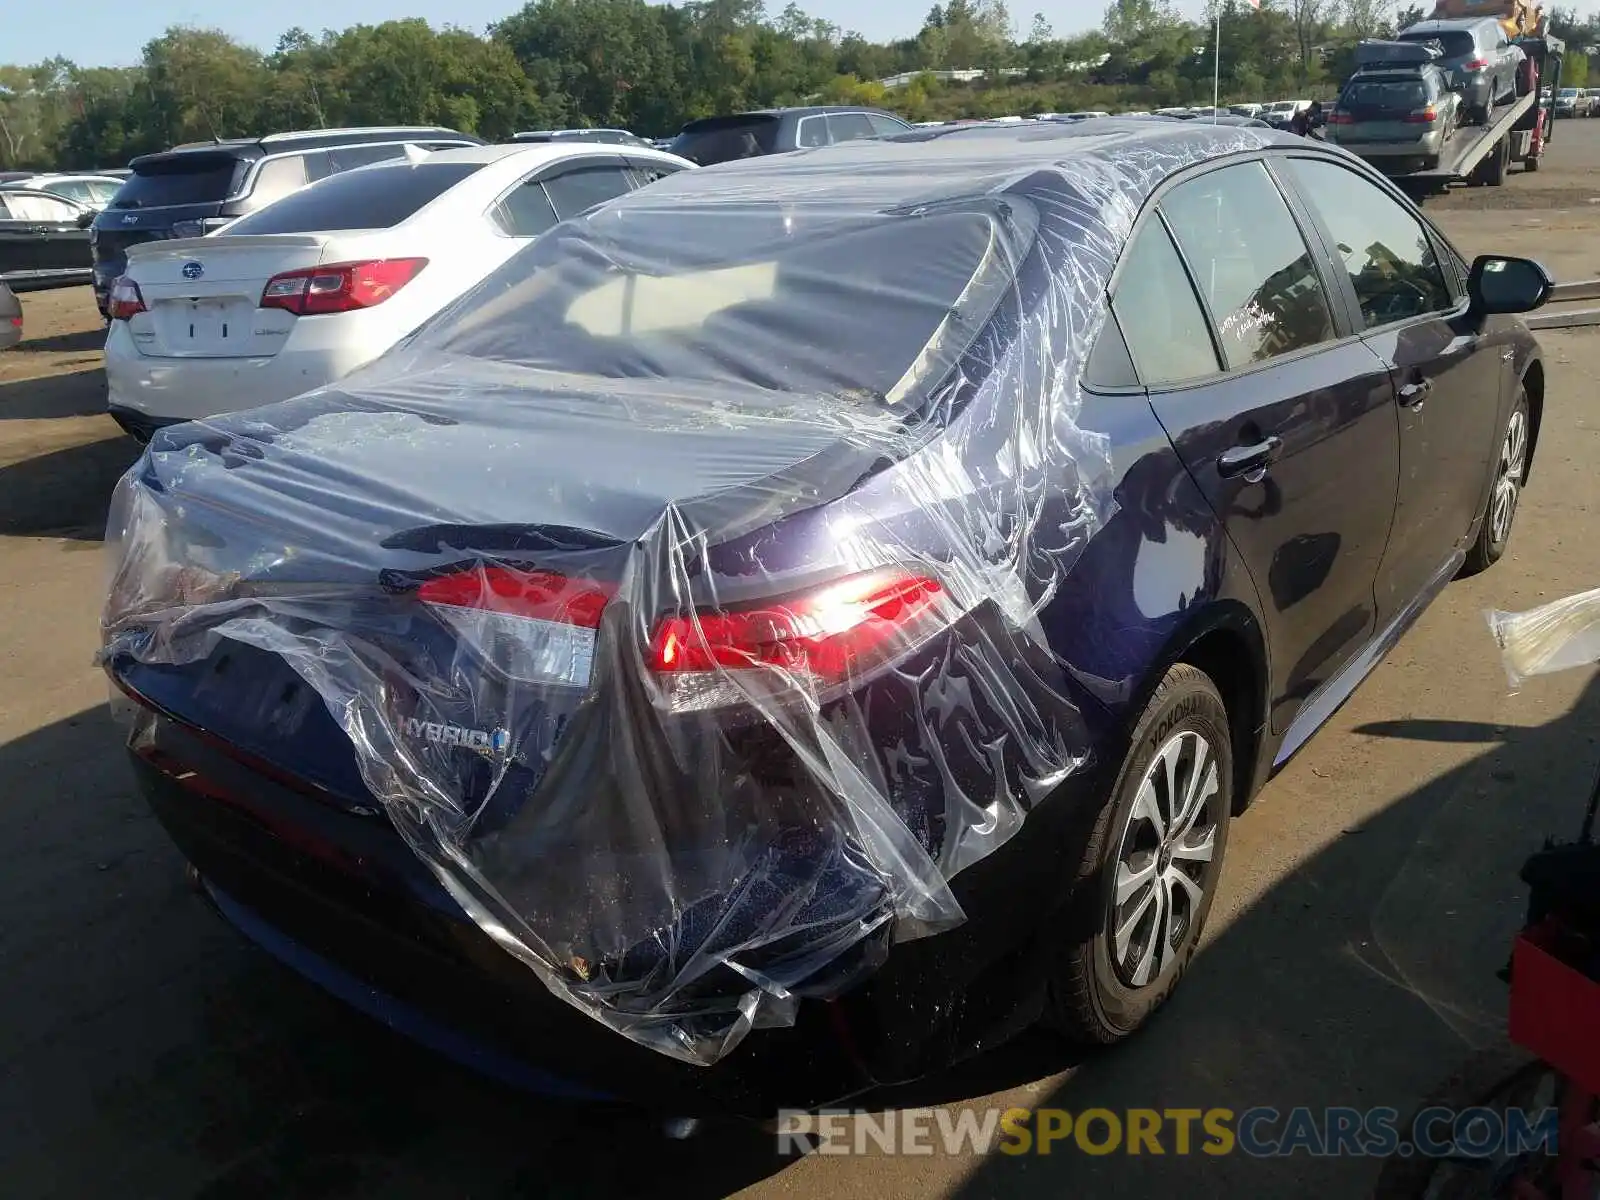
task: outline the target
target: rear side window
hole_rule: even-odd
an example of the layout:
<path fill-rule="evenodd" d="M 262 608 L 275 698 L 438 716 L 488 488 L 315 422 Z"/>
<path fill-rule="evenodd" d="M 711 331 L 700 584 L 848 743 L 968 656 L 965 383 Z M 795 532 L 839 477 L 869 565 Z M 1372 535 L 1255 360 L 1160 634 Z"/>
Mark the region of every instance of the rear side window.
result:
<path fill-rule="evenodd" d="M 1251 162 L 1214 171 L 1174 188 L 1160 204 L 1216 326 L 1228 367 L 1232 370 L 1334 339 L 1335 335 L 1330 306 L 1311 254 L 1278 188 L 1262 164 Z"/>
<path fill-rule="evenodd" d="M 764 116 L 720 118 L 693 123 L 680 134 L 671 147 L 672 152 L 702 166 L 770 153 L 775 150 L 778 127 L 777 117 Z"/>
<path fill-rule="evenodd" d="M 386 144 L 359 144 L 332 148 L 327 151 L 330 173 L 338 173 L 359 167 L 404 157 L 406 147 L 402 144 L 390 143 Z"/>
<path fill-rule="evenodd" d="M 559 218 L 563 220 L 576 216 L 599 204 L 609 201 L 630 191 L 631 185 L 624 170 L 620 166 L 579 169 L 545 180 L 545 188 Z"/>
<path fill-rule="evenodd" d="M 909 128 L 907 124 L 880 114 L 867 114 L 867 118 L 877 136 L 890 136 L 904 132 Z"/>
<path fill-rule="evenodd" d="M 537 181 L 528 181 L 521 184 L 496 205 L 491 218 L 503 233 L 513 237 L 532 237 L 540 235 L 559 222 L 555 210 L 541 183 Z"/>
<path fill-rule="evenodd" d="M 829 114 L 827 118 L 830 136 L 835 143 L 874 137 L 875 132 L 865 113 L 853 113 Z"/>
<path fill-rule="evenodd" d="M 1472 57 L 1476 52 L 1477 46 L 1472 34 L 1465 31 L 1448 31 L 1431 33 L 1401 34 L 1398 40 L 1417 42 L 1438 41 L 1442 46 L 1446 58 L 1461 58 Z"/>
<path fill-rule="evenodd" d="M 208 154 L 176 155 L 140 165 L 123 183 L 110 204 L 113 209 L 149 208 L 218 203 L 232 194 L 246 164 L 231 156 Z"/>
<path fill-rule="evenodd" d="M 1214 375 L 1220 368 L 1200 304 L 1162 220 L 1152 219 L 1146 221 L 1126 254 L 1111 305 L 1141 382 L 1151 388 Z"/>
<path fill-rule="evenodd" d="M 481 163 L 423 163 L 386 166 L 339 174 L 317 182 L 231 224 L 229 234 L 261 234 L 387 228 L 398 224 L 480 169 Z"/>
<path fill-rule="evenodd" d="M 1355 173 L 1332 162 L 1291 157 L 1285 164 L 1309 203 L 1320 214 L 1333 239 L 1356 292 L 1365 326 L 1370 329 L 1453 308 L 1455 301 L 1422 222 L 1395 199 Z"/>
<path fill-rule="evenodd" d="M 252 200 L 259 206 L 263 207 L 305 186 L 308 182 L 305 158 L 297 154 L 265 161 L 260 166 L 250 194 Z"/>
<path fill-rule="evenodd" d="M 801 148 L 814 148 L 829 145 L 829 134 L 827 120 L 822 116 L 812 116 L 800 119 L 796 133 L 796 145 Z"/>

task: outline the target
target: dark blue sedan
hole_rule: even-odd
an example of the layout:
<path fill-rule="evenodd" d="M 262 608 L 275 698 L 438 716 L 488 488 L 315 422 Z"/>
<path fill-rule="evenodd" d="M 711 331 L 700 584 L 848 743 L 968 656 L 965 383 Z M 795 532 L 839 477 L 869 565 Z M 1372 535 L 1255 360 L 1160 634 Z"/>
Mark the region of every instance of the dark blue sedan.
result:
<path fill-rule="evenodd" d="M 766 1113 L 919 1076 L 1042 1020 L 1077 1039 L 1110 1044 L 1132 1033 L 1172 993 L 1197 948 L 1236 814 L 1345 699 L 1449 581 L 1503 556 L 1537 441 L 1546 383 L 1536 343 L 1515 316 L 1544 302 L 1551 280 L 1529 260 L 1463 256 L 1387 181 L 1342 151 L 1254 127 L 1113 120 L 941 129 L 680 173 L 556 228 L 374 365 L 284 405 L 163 430 L 120 486 L 109 533 L 118 553 L 104 646 L 141 786 L 221 913 L 290 965 L 416 1038 L 510 1080 L 693 1110 Z"/>

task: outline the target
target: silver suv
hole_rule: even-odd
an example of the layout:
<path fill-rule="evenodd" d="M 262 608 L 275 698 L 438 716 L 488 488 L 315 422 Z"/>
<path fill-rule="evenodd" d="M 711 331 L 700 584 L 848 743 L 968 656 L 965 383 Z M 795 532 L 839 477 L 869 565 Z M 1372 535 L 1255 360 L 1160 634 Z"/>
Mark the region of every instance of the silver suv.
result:
<path fill-rule="evenodd" d="M 1499 21 L 1487 18 L 1423 20 L 1398 34 L 1400 42 L 1439 43 L 1443 52 L 1437 64 L 1446 74 L 1451 88 L 1461 94 L 1466 105 L 1468 120 L 1476 124 L 1488 124 L 1493 107 L 1516 97 L 1519 70 L 1526 57 L 1521 48 L 1511 43 Z"/>

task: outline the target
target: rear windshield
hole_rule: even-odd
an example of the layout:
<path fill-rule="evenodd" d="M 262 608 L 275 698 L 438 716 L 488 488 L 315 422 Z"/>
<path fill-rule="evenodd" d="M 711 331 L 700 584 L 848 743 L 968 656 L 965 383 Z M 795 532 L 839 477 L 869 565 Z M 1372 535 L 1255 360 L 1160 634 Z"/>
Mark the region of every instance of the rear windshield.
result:
<path fill-rule="evenodd" d="M 229 155 L 203 154 L 185 154 L 142 163 L 122 184 L 108 206 L 114 209 L 152 208 L 201 204 L 219 203 L 232 194 L 243 174 L 245 161 Z"/>
<path fill-rule="evenodd" d="M 703 166 L 775 152 L 779 123 L 778 118 L 771 116 L 748 116 L 713 119 L 695 123 L 685 128 L 673 142 L 671 152 Z"/>
<path fill-rule="evenodd" d="M 1420 42 L 1435 41 L 1441 43 L 1446 58 L 1473 57 L 1476 52 L 1476 44 L 1471 33 L 1460 31 L 1445 31 L 1430 33 L 1402 33 L 1398 40 L 1412 42 Z"/>
<path fill-rule="evenodd" d="M 1421 79 L 1373 80 L 1351 82 L 1338 104 L 1341 108 L 1349 110 L 1405 114 L 1427 105 L 1431 97 L 1429 87 Z"/>
<path fill-rule="evenodd" d="M 388 228 L 398 224 L 480 169 L 480 163 L 423 163 L 386 163 L 351 170 L 324 179 L 303 188 L 228 226 L 228 234 L 267 234 Z"/>
<path fill-rule="evenodd" d="M 1031 209 L 1009 197 L 1005 203 L 904 215 L 841 215 L 755 203 L 640 211 L 624 203 L 562 226 L 511 259 L 420 335 L 415 348 L 581 375 L 620 379 L 691 380 L 738 385 L 743 392 L 795 393 L 894 406 L 912 402 L 945 375 L 967 349 L 1014 278 L 1014 264 L 1031 240 L 1037 219 Z"/>

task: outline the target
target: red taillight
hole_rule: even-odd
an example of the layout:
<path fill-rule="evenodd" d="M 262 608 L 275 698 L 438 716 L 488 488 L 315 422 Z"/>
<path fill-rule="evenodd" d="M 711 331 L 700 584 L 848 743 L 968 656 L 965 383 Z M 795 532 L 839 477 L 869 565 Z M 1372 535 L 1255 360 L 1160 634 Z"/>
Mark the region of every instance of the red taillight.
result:
<path fill-rule="evenodd" d="M 810 685 L 825 686 L 841 682 L 885 660 L 922 637 L 928 620 L 942 610 L 945 593 L 938 580 L 903 571 L 885 571 L 858 577 L 800 596 L 735 611 L 712 611 L 661 618 L 653 632 L 646 661 L 654 672 L 668 677 L 763 668 L 775 669 Z"/>
<path fill-rule="evenodd" d="M 1431 105 L 1425 108 L 1413 111 L 1403 118 L 1404 123 L 1412 123 L 1433 124 L 1438 118 L 1438 111 Z"/>
<path fill-rule="evenodd" d="M 437 577 L 424 581 L 417 592 L 418 599 L 431 604 L 478 610 L 596 630 L 612 593 L 609 587 L 547 571 L 528 571 L 494 565 Z"/>
<path fill-rule="evenodd" d="M 138 314 L 147 311 L 140 289 L 132 279 L 126 276 L 120 276 L 114 281 L 110 290 L 108 301 L 108 315 L 113 320 L 127 320 Z"/>
<path fill-rule="evenodd" d="M 1478 57 L 1466 62 L 1463 69 L 1473 71 L 1486 69 L 1489 65 L 1488 59 L 1483 57 Z"/>
<path fill-rule="evenodd" d="M 1327 115 L 1326 122 L 1331 125 L 1346 125 L 1355 124 L 1354 119 L 1351 115 L 1335 110 Z"/>
<path fill-rule="evenodd" d="M 283 309 L 296 315 L 313 315 L 344 312 L 373 307 L 385 301 L 416 277 L 429 261 L 425 258 L 398 258 L 334 264 L 282 273 L 270 278 L 263 291 L 258 307 Z"/>

